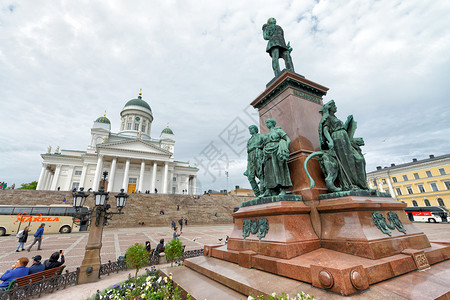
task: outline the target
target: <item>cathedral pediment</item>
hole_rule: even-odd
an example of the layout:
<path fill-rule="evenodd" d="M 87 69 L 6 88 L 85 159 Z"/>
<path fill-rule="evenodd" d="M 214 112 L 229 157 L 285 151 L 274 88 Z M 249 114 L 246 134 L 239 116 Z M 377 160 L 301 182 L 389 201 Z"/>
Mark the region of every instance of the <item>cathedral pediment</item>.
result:
<path fill-rule="evenodd" d="M 118 151 L 135 152 L 153 154 L 157 155 L 170 156 L 172 155 L 172 153 L 160 147 L 159 144 L 154 145 L 154 144 L 145 141 L 139 140 L 134 140 L 130 141 L 124 141 L 112 143 L 102 144 L 97 145 L 97 147 L 101 152 L 110 150 L 114 151 Z"/>

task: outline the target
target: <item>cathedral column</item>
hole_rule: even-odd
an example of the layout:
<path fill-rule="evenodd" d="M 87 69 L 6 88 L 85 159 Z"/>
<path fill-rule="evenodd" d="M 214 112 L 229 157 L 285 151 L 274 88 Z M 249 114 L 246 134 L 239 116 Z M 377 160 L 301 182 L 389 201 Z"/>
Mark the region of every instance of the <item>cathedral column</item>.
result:
<path fill-rule="evenodd" d="M 111 167 L 109 180 L 107 192 L 112 192 L 113 190 L 113 186 L 115 178 L 116 168 L 117 163 L 117 159 L 115 156 L 112 161 L 112 163 Z"/>
<path fill-rule="evenodd" d="M 51 186 L 53 181 L 54 176 L 54 172 L 53 175 L 50 170 L 50 174 L 47 186 L 47 188 L 45 189 L 50 190 L 51 190 Z"/>
<path fill-rule="evenodd" d="M 83 187 L 84 189 L 84 185 L 87 171 L 88 164 L 83 164 L 82 171 L 82 173 L 80 177 L 79 187 Z"/>
<path fill-rule="evenodd" d="M 192 183 L 192 187 L 193 185 L 192 190 L 192 194 L 196 194 L 196 176 L 193 176 Z"/>
<path fill-rule="evenodd" d="M 46 167 L 45 174 L 42 187 L 42 190 L 47 190 L 48 188 L 48 183 L 50 178 L 50 174 L 51 175 L 49 170 L 48 167 Z"/>
<path fill-rule="evenodd" d="M 125 171 L 123 180 L 122 187 L 123 188 L 125 192 L 127 192 L 128 184 L 129 169 L 130 165 L 130 159 L 127 159 L 126 162 L 125 167 Z"/>
<path fill-rule="evenodd" d="M 153 164 L 152 174 L 151 191 L 149 192 L 154 193 L 156 182 L 157 167 L 157 163 L 156 160 Z"/>
<path fill-rule="evenodd" d="M 139 185 L 137 189 L 139 192 L 143 192 L 144 173 L 145 169 L 145 162 L 143 159 L 141 162 L 140 176 L 139 181 Z"/>
<path fill-rule="evenodd" d="M 61 166 L 59 163 L 56 167 L 55 173 L 54 175 L 50 189 L 51 190 L 55 190 L 57 189 L 57 185 L 59 178 L 61 167 Z"/>
<path fill-rule="evenodd" d="M 42 167 L 38 182 L 38 186 L 37 184 L 36 190 L 41 190 L 44 182 L 43 182 L 45 175 L 44 177 L 46 170 L 47 166 L 46 164 L 42 164 Z"/>
<path fill-rule="evenodd" d="M 187 176 L 186 183 L 186 187 L 185 191 L 186 189 L 186 194 L 189 194 L 190 190 L 190 185 L 189 187 L 190 183 L 189 185 L 190 181 L 190 176 Z"/>
<path fill-rule="evenodd" d="M 70 191 L 71 187 L 71 184 L 74 170 L 74 166 L 71 166 L 68 173 L 67 181 L 66 185 L 63 189 L 63 190 Z"/>
<path fill-rule="evenodd" d="M 164 168 L 163 187 L 163 193 L 167 193 L 167 185 L 168 181 L 167 183 L 168 175 L 168 162 L 165 162 Z"/>
<path fill-rule="evenodd" d="M 99 189 L 99 182 L 101 175 L 102 166 L 103 162 L 103 155 L 98 155 L 98 159 L 96 169 L 94 178 L 93 183 L 92 190 L 94 191 L 98 191 Z"/>

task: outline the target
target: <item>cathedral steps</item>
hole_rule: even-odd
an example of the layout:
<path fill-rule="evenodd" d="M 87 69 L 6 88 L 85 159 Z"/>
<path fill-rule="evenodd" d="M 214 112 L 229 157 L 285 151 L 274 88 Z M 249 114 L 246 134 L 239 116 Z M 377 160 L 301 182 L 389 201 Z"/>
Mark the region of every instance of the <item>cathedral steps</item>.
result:
<path fill-rule="evenodd" d="M 240 205 L 240 203 L 250 199 L 250 197 L 224 196 L 215 195 L 210 196 L 206 195 L 195 196 L 191 195 L 157 194 L 129 194 L 126 206 L 123 210 L 124 214 L 121 216 L 114 216 L 110 222 L 108 227 L 113 228 L 126 227 L 139 227 L 138 222 L 143 221 L 145 226 L 170 226 L 172 220 L 176 221 L 182 217 L 188 218 L 188 224 L 194 225 L 201 224 L 228 224 L 232 223 L 232 215 L 233 208 Z M 0 190 L 0 205 L 41 205 L 62 204 L 65 197 L 67 205 L 72 205 L 72 192 L 64 191 L 46 191 L 24 190 Z M 86 206 L 92 207 L 94 203 L 94 198 L 92 192 L 86 201 Z M 111 195 L 109 202 L 115 212 L 115 193 Z M 165 213 L 160 215 L 161 210 Z M 179 204 L 179 210 L 176 209 Z"/>

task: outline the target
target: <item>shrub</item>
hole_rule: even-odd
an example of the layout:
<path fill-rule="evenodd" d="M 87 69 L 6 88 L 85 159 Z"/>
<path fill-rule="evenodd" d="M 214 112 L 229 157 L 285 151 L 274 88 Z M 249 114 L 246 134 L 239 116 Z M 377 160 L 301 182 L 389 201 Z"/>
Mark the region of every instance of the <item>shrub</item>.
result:
<path fill-rule="evenodd" d="M 173 266 L 173 261 L 178 258 L 181 257 L 184 248 L 183 247 L 181 241 L 177 239 L 173 239 L 173 240 L 166 244 L 165 251 L 165 256 L 167 260 L 171 262 L 171 266 Z"/>
<path fill-rule="evenodd" d="M 135 280 L 135 286 L 136 284 L 137 276 L 139 269 L 147 265 L 149 260 L 149 253 L 146 249 L 144 245 L 137 243 L 136 244 L 128 248 L 127 252 L 125 257 L 127 265 L 130 269 L 136 269 Z"/>

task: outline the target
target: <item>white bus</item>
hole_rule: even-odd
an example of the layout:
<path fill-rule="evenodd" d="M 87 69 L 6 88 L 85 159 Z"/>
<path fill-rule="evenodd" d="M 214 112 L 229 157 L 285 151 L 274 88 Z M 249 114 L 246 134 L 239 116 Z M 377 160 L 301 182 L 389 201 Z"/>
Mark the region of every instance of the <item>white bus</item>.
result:
<path fill-rule="evenodd" d="M 66 205 L 52 205 L 48 206 L 40 205 L 35 206 L 13 205 L 0 205 L 0 236 L 11 234 L 16 234 L 26 226 L 30 227 L 31 233 L 35 232 L 41 223 L 45 223 L 45 233 L 69 233 L 75 231 L 83 231 L 88 230 L 89 222 L 89 207 L 84 207 L 79 211 L 82 215 L 75 215 L 76 211 L 72 206 Z M 76 220 L 74 216 L 79 217 Z"/>
<path fill-rule="evenodd" d="M 405 207 L 405 213 L 407 214 L 410 221 L 435 223 L 438 222 L 448 222 L 449 218 L 449 211 L 443 207 L 437 206 L 426 206 L 422 207 L 416 206 L 411 207 Z"/>

